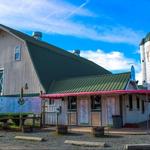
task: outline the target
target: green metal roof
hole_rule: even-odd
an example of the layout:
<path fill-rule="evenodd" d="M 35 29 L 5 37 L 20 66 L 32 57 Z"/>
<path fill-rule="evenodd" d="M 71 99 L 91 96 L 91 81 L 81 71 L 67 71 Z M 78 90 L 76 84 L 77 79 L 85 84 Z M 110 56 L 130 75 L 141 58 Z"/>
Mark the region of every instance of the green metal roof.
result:
<path fill-rule="evenodd" d="M 138 89 L 144 90 L 142 89 L 147 89 L 147 87 L 145 87 L 142 85 L 138 85 Z"/>
<path fill-rule="evenodd" d="M 28 35 L 21 32 L 5 26 L 0 24 L 0 28 L 4 30 L 9 32 L 25 41 L 28 47 L 29 53 L 35 69 L 39 79 L 45 90 L 47 92 L 53 80 L 57 80 L 70 77 L 94 75 L 110 74 L 112 73 L 102 67 L 84 58 L 75 55 L 62 49 L 42 41 L 36 39 Z"/>
<path fill-rule="evenodd" d="M 69 93 L 86 92 L 104 91 L 119 90 L 125 90 L 129 81 L 130 81 L 130 72 L 126 73 L 116 74 L 111 74 L 96 76 L 88 76 L 82 77 L 70 78 L 62 80 L 61 80 L 54 82 L 53 83 L 48 93 L 50 94 L 61 93 Z"/>

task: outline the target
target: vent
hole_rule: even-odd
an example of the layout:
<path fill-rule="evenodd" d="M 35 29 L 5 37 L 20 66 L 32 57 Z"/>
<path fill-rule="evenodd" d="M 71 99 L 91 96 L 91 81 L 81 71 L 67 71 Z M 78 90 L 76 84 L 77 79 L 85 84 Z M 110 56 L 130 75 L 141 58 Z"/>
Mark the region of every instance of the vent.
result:
<path fill-rule="evenodd" d="M 73 53 L 74 54 L 78 56 L 80 56 L 80 50 L 74 50 Z"/>
<path fill-rule="evenodd" d="M 36 39 L 38 40 L 42 40 L 42 32 L 36 31 L 37 32 L 33 32 L 32 36 Z"/>

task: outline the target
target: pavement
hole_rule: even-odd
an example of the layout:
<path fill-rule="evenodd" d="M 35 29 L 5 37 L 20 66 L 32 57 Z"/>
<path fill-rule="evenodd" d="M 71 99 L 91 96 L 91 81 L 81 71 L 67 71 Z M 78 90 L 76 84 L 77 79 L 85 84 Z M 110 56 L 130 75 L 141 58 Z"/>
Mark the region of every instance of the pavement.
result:
<path fill-rule="evenodd" d="M 146 130 L 138 128 L 136 129 L 125 128 L 119 129 L 113 129 L 105 128 L 105 136 L 100 137 L 96 137 L 94 136 L 90 133 L 92 128 L 90 127 L 69 127 L 70 132 L 66 135 L 58 135 L 56 132 L 56 127 L 48 127 L 50 128 L 46 128 L 29 133 L 15 132 L 5 131 L 1 130 L 0 133 L 0 150 L 16 149 L 31 150 L 31 149 L 36 150 L 42 150 L 40 149 L 49 150 L 68 150 L 66 149 L 73 150 L 85 150 L 89 149 L 96 150 L 123 150 L 126 145 L 144 144 L 145 145 L 149 144 L 150 140 L 150 136 L 147 134 Z M 108 147 L 92 147 L 78 146 L 70 144 L 66 144 L 65 142 L 66 140 L 75 141 L 83 141 L 87 144 L 92 144 L 86 142 L 94 142 L 105 143 L 110 146 Z M 13 137 L 17 137 L 15 136 L 42 137 L 47 140 L 43 141 L 45 142 L 38 141 L 26 140 L 18 140 Z M 84 143 L 79 143 L 82 144 Z"/>

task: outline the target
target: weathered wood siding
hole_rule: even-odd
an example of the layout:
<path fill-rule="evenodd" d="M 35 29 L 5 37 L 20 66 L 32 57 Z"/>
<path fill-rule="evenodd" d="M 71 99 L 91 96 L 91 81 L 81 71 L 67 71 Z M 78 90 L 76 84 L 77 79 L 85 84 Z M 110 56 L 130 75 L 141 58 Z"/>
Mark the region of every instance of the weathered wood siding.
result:
<path fill-rule="evenodd" d="M 68 100 L 69 99 L 65 98 L 64 101 L 60 100 L 54 100 L 54 104 L 52 106 L 58 107 L 61 106 L 62 110 L 60 115 L 59 116 L 59 123 L 62 124 L 76 125 L 83 126 L 99 126 L 104 125 L 102 126 L 112 125 L 112 115 L 120 115 L 120 109 L 119 96 L 102 96 L 102 112 L 95 112 L 91 110 L 91 101 L 90 96 L 80 96 L 78 97 L 77 98 L 77 112 L 71 112 L 67 110 L 67 106 Z M 56 113 L 46 112 L 46 124 L 56 124 Z M 46 105 L 46 106 L 47 111 L 49 109 L 48 106 L 49 108 L 48 99 Z M 87 107 L 85 108 L 83 108 L 83 112 L 81 112 L 82 107 Z M 101 122 L 101 116 L 102 118 L 102 125 Z M 82 105 L 81 102 L 81 101 L 83 101 Z M 87 103 L 84 102 L 86 101 Z M 109 106 L 109 111 L 108 109 Z M 82 114 L 85 113 L 87 114 Z M 86 111 L 84 110 L 86 109 Z"/>
<path fill-rule="evenodd" d="M 54 101 L 54 103 L 50 105 L 49 102 L 48 98 L 46 101 L 45 99 L 45 124 L 48 125 L 56 125 L 57 123 L 60 124 L 65 124 L 65 126 L 68 122 L 67 121 L 67 100 L 57 99 L 53 99 Z M 57 118 L 57 108 L 58 108 L 61 107 L 61 110 L 58 116 L 58 121 Z"/>
<path fill-rule="evenodd" d="M 94 126 L 101 126 L 101 112 L 91 112 L 91 125 Z"/>
<path fill-rule="evenodd" d="M 40 84 L 40 83 L 37 76 L 28 52 L 27 47 L 25 42 L 15 37 L 4 31 L 0 30 L 0 68 L 3 68 L 4 70 L 4 88 L 3 95 L 12 95 L 20 93 L 20 89 L 27 83 L 29 88 L 26 92 L 27 93 L 38 93 L 42 90 L 43 92 L 44 90 Z M 15 51 L 15 47 L 17 46 L 21 46 L 21 61 L 15 61 L 15 56 L 14 58 Z"/>
<path fill-rule="evenodd" d="M 119 96 L 109 95 L 111 96 L 102 96 L 102 126 L 113 125 L 112 123 L 113 119 L 112 121 L 112 115 L 120 115 L 120 107 L 119 100 Z"/>

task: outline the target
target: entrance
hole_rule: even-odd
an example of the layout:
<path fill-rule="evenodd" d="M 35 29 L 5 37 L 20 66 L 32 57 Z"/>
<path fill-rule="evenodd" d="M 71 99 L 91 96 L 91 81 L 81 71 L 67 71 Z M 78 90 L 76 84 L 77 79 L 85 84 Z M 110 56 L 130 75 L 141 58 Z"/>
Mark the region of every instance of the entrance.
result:
<path fill-rule="evenodd" d="M 83 99 L 79 100 L 79 124 L 82 125 L 88 125 L 89 123 L 89 101 L 86 99 Z"/>
<path fill-rule="evenodd" d="M 113 121 L 112 117 L 115 113 L 115 98 L 113 97 L 108 97 L 107 100 L 107 108 L 106 106 L 107 110 L 107 124 L 109 125 L 113 125 Z"/>

